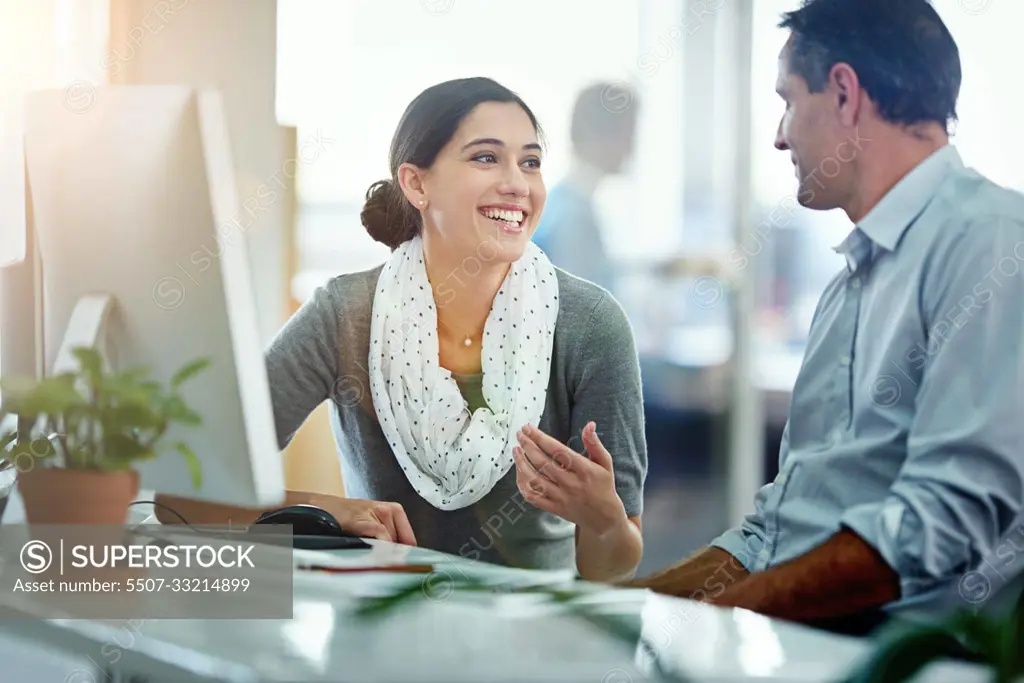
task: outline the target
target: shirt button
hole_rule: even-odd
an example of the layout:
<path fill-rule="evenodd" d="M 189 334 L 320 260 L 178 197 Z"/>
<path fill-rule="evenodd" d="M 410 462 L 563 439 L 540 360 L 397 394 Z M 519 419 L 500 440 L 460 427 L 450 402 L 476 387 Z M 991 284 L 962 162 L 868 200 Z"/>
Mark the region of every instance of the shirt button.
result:
<path fill-rule="evenodd" d="M 841 440 L 843 433 L 842 429 L 836 428 L 832 430 L 829 436 L 830 440 L 833 444 L 837 443 Z"/>
<path fill-rule="evenodd" d="M 845 367 L 850 365 L 852 360 L 849 355 L 844 354 L 840 356 L 839 361 L 840 365 Z"/>
<path fill-rule="evenodd" d="M 758 558 L 761 563 L 767 564 L 770 558 L 770 553 L 768 549 L 764 549 L 759 553 Z"/>
<path fill-rule="evenodd" d="M 850 286 L 854 289 L 859 289 L 861 282 L 859 278 L 854 278 L 850 280 Z"/>

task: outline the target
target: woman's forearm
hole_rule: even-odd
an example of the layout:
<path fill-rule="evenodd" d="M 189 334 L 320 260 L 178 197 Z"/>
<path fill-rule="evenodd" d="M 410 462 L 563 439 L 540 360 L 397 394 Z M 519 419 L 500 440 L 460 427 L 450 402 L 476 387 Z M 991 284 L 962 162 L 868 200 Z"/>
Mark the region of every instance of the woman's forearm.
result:
<path fill-rule="evenodd" d="M 634 576 L 643 554 L 643 545 L 642 534 L 635 524 L 627 518 L 623 518 L 621 522 L 604 534 L 600 534 L 580 528 L 576 545 L 577 567 L 581 578 L 589 581 L 613 583 L 626 580 Z"/>

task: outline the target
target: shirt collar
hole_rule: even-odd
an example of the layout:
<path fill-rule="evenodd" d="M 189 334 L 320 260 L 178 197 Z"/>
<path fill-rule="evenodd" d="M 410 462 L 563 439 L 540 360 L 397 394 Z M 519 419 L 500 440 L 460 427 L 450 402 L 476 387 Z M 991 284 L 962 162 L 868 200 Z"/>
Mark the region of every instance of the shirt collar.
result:
<path fill-rule="evenodd" d="M 872 255 L 877 248 L 893 251 L 909 226 L 918 217 L 935 195 L 941 181 L 948 172 L 963 167 L 962 159 L 955 147 L 948 143 L 920 163 L 900 180 L 857 225 L 844 241 L 834 249 L 845 256 L 852 270 L 866 257 Z M 869 249 L 861 245 L 865 237 L 870 240 Z"/>

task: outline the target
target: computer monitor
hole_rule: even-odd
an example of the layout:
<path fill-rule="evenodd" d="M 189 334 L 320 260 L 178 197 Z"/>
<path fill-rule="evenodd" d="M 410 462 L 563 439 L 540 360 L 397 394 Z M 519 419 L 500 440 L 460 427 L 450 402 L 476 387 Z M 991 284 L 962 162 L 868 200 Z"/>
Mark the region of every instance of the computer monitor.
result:
<path fill-rule="evenodd" d="M 245 241 L 241 226 L 226 120 L 219 93 L 182 86 L 115 86 L 96 88 L 85 106 L 58 90 L 32 93 L 26 101 L 25 146 L 29 235 L 25 259 L 3 273 L 2 368 L 4 375 L 38 376 L 59 371 L 70 363 L 69 348 L 86 343 L 99 349 L 113 370 L 146 366 L 154 379 L 166 383 L 178 369 L 197 358 L 209 358 L 213 364 L 182 387 L 185 400 L 204 419 L 201 427 L 172 427 L 166 438 L 188 442 L 203 466 L 202 488 L 194 489 L 184 459 L 174 453 L 137 464 L 142 489 L 249 507 L 276 506 L 284 501 L 283 463 L 277 439 Z"/>

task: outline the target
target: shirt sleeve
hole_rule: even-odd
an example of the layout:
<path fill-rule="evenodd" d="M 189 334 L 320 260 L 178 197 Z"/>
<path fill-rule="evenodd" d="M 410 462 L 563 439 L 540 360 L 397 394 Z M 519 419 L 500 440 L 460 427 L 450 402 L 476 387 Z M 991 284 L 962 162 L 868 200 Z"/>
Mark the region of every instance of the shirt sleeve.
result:
<path fill-rule="evenodd" d="M 581 348 L 582 370 L 573 394 L 574 402 L 571 411 L 571 433 L 575 435 L 569 445 L 579 452 L 583 451 L 580 435 L 588 422 L 595 421 L 597 436 L 613 458 L 615 487 L 629 517 L 640 516 L 643 509 L 643 494 L 648 464 L 639 361 L 632 330 L 625 313 L 616 300 L 605 293 L 592 312 Z"/>
<path fill-rule="evenodd" d="M 311 413 L 335 391 L 346 391 L 344 386 L 335 386 L 338 366 L 338 314 L 335 298 L 327 285 L 316 289 L 314 293 L 286 323 L 271 342 L 265 353 L 265 358 L 279 448 L 284 449 Z"/>
<path fill-rule="evenodd" d="M 769 482 L 761 487 L 755 497 L 753 511 L 747 515 L 739 525 L 726 531 L 711 541 L 710 546 L 719 548 L 729 553 L 751 573 L 757 569 L 758 554 L 766 547 L 766 525 L 764 510 L 766 502 L 773 492 L 775 483 Z M 780 451 L 785 451 L 788 443 L 788 421 L 782 433 Z"/>
<path fill-rule="evenodd" d="M 1024 497 L 1024 373 L 1022 367 L 1024 341 L 1024 228 L 1015 222 L 994 220 L 968 227 L 934 265 L 922 286 L 922 310 L 927 332 L 926 349 L 921 349 L 921 371 L 904 465 L 884 500 L 850 507 L 840 521 L 874 547 L 899 576 L 903 598 L 910 597 L 957 578 L 991 553 L 1019 515 Z"/>
<path fill-rule="evenodd" d="M 770 482 L 761 488 L 755 498 L 756 504 L 756 511 L 747 515 L 739 525 L 728 530 L 711 541 L 710 546 L 720 548 L 734 557 L 748 572 L 753 573 L 757 567 L 758 554 L 765 546 L 764 533 L 765 529 L 761 513 L 763 502 L 770 493 L 774 484 Z"/>

